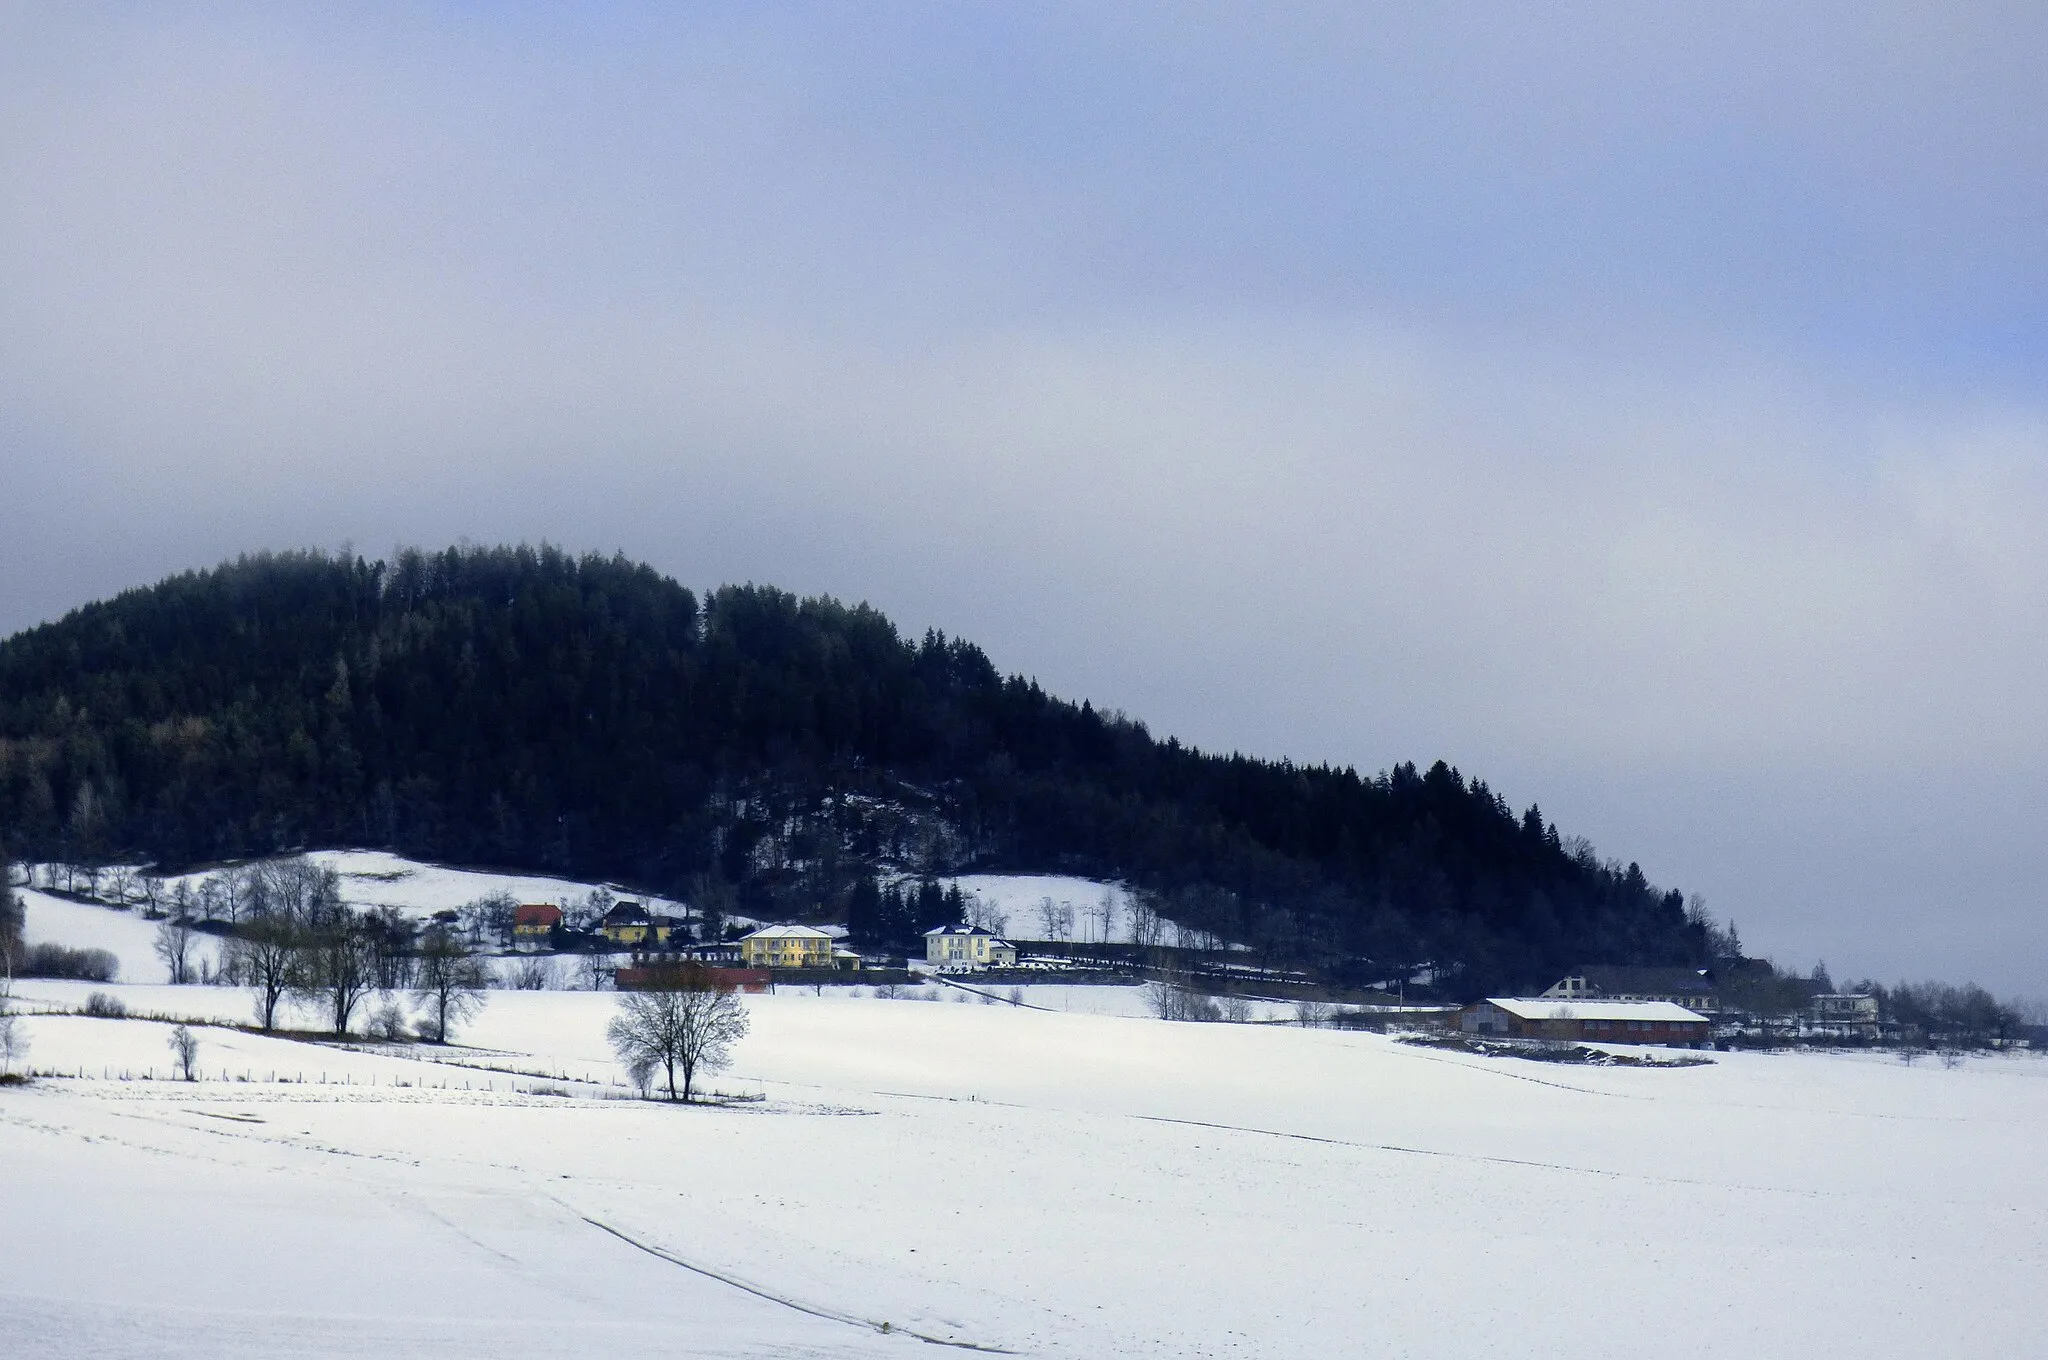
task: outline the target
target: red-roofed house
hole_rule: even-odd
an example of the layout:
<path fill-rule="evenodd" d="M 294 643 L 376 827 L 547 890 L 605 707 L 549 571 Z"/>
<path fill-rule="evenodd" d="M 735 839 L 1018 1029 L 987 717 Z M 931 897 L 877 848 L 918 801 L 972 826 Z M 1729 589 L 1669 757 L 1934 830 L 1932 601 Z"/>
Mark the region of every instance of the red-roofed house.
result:
<path fill-rule="evenodd" d="M 514 945 L 546 946 L 551 940 L 554 930 L 562 924 L 563 914 L 558 907 L 546 904 L 529 904 L 516 907 L 513 920 Z"/>

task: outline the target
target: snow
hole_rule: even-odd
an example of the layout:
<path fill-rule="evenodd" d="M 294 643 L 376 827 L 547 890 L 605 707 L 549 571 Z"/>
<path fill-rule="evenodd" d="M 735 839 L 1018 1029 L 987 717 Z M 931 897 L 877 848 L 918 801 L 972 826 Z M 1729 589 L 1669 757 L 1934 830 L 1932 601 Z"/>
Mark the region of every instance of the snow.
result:
<path fill-rule="evenodd" d="M 939 880 L 943 886 L 957 885 L 968 902 L 968 920 L 1012 940 L 1038 940 L 1054 938 L 1043 926 L 1041 904 L 1047 899 L 1072 911 L 1072 925 L 1063 937 L 1092 942 L 1131 942 L 1131 894 L 1120 884 L 1069 876 L 972 874 Z M 1111 905 L 1111 919 L 1106 938 L 1095 916 L 1107 896 Z"/>
<path fill-rule="evenodd" d="M 506 892 L 521 904 L 578 904 L 600 885 L 552 876 L 495 872 L 430 864 L 388 852 L 371 850 L 320 850 L 304 857 L 319 866 L 333 868 L 340 877 L 343 902 L 360 910 L 394 906 L 412 916 L 427 916 L 442 910 L 458 909 L 492 893 Z M 682 903 L 607 883 L 616 898 L 638 902 L 654 914 L 681 916 L 687 911 Z M 213 870 L 163 877 L 165 893 L 173 893 L 181 882 L 194 890 Z M 48 872 L 46 866 L 33 866 L 39 876 Z"/>
<path fill-rule="evenodd" d="M 597 885 L 549 876 L 502 874 L 428 864 L 378 850 L 315 851 L 308 857 L 323 867 L 333 867 L 341 877 L 343 901 L 358 908 L 393 906 L 414 915 L 430 915 L 438 910 L 456 909 L 494 892 L 505 892 L 521 903 L 573 904 L 585 898 Z M 653 914 L 679 916 L 685 913 L 683 904 L 609 885 L 617 897 L 638 902 Z"/>
<path fill-rule="evenodd" d="M 1487 998 L 1489 1004 L 1522 1020 L 1547 1020 L 1701 1022 L 1704 1016 L 1671 1002 L 1594 1002 L 1540 998 Z"/>
<path fill-rule="evenodd" d="M 119 980 L 145 983 L 169 982 L 168 966 L 153 951 L 159 922 L 147 920 L 138 910 L 79 903 L 31 889 L 17 888 L 16 893 L 25 910 L 24 937 L 29 943 L 52 943 L 75 949 L 103 949 L 113 953 L 119 962 Z M 218 945 L 211 937 L 195 934 L 192 947 L 192 963 L 196 970 L 201 959 L 216 961 Z"/>
<path fill-rule="evenodd" d="M 1554 1068 L 1402 1046 L 1378 1035 L 1271 1025 L 1176 1024 L 1077 1008 L 1136 988 L 1030 987 L 1034 1006 L 1066 992 L 1077 1009 L 923 1003 L 808 989 L 745 998 L 754 1030 L 715 1087 L 759 1102 L 688 1110 L 623 1099 L 603 1031 L 616 999 L 600 992 L 497 993 L 453 1048 L 338 1049 L 218 1028 L 200 1030 L 207 1082 L 59 1079 L 1 1091 L 0 1301 L 12 1355 L 550 1355 L 931 1355 L 912 1333 L 1046 1357 L 1559 1356 L 1666 1352 L 1677 1336 L 1754 1357 L 2040 1354 L 2048 1331 L 2035 1299 L 2048 1244 L 2047 1061 L 2017 1057 L 1907 1067 L 1880 1056 L 1726 1054 L 1693 1069 Z M 166 1025 L 34 1014 L 21 1022 L 43 1067 L 167 1070 Z M 112 987 L 137 1012 L 246 1019 L 247 996 L 224 988 Z M 84 984 L 26 982 L 25 1006 L 77 1004 Z"/>

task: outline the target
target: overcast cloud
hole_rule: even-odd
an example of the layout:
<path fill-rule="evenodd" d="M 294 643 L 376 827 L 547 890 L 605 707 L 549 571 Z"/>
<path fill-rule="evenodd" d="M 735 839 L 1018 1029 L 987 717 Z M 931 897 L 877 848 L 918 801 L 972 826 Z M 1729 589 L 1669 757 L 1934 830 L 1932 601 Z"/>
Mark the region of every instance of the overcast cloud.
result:
<path fill-rule="evenodd" d="M 629 553 L 700 587 L 746 578 L 875 602 L 913 632 L 933 625 L 983 642 L 998 663 L 1206 746 L 1361 767 L 1442 757 L 1736 919 L 1752 949 L 1841 974 L 1940 975 L 2048 995 L 2048 685 L 2048 34 L 2039 5 L 1799 5 L 1496 7 L 1201 7 L 764 6 L 307 9 L 0 7 L 0 449 L 8 543 L 0 565 L 0 632 L 122 588 L 254 548 L 530 540 Z"/>

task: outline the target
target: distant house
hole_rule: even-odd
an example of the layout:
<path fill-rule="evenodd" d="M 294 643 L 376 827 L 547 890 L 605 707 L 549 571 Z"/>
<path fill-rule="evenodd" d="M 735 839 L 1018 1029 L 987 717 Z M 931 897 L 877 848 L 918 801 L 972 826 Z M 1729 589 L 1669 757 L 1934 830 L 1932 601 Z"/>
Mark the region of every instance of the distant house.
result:
<path fill-rule="evenodd" d="M 689 943 L 679 948 L 680 957 L 715 966 L 738 966 L 743 962 L 744 952 L 738 941 Z"/>
<path fill-rule="evenodd" d="M 681 924 L 669 918 L 651 916 L 640 903 L 618 903 L 598 922 L 598 931 L 615 946 L 642 947 L 667 944 Z"/>
<path fill-rule="evenodd" d="M 1802 1032 L 1812 1036 L 1872 1040 L 1880 1038 L 1882 1030 L 1878 1001 L 1874 995 L 1855 993 L 1824 993 L 1814 996 L 1809 1002 L 1803 1017 Z"/>
<path fill-rule="evenodd" d="M 1669 1001 L 1574 1001 L 1550 997 L 1531 998 L 1489 998 L 1462 1009 L 1457 1023 L 1462 1032 L 1478 1035 L 1601 1043 L 1688 1045 L 1706 1044 L 1711 1037 L 1708 1018 Z"/>
<path fill-rule="evenodd" d="M 1663 1001 L 1705 1014 L 1713 1014 L 1721 1009 L 1714 978 L 1710 970 L 1678 967 L 1651 967 L 1608 965 L 1583 965 L 1541 993 L 1543 997 L 1573 1001 L 1590 1000 L 1637 1002 Z"/>
<path fill-rule="evenodd" d="M 563 923 L 563 914 L 558 907 L 546 904 L 528 904 L 517 907 L 514 914 L 512 930 L 514 944 L 532 947 L 544 946 L 551 942 L 555 932 Z"/>
<path fill-rule="evenodd" d="M 744 967 L 753 968 L 794 968 L 829 969 L 839 966 L 834 954 L 846 952 L 835 949 L 835 940 L 827 932 L 800 925 L 778 925 L 755 930 L 739 940 Z M 857 957 L 849 956 L 857 968 Z"/>
<path fill-rule="evenodd" d="M 1015 946 L 981 927 L 955 924 L 935 928 L 926 932 L 927 962 L 946 969 L 979 969 L 993 967 L 1015 967 L 1018 957 Z"/>

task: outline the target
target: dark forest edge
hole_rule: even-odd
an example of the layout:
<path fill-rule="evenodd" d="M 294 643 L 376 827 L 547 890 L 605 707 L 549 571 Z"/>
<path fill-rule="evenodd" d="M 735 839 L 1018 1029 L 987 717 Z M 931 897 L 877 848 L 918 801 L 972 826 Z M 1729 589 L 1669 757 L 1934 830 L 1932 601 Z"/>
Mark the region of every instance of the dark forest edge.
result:
<path fill-rule="evenodd" d="M 1202 753 L 1126 717 L 1052 697 L 1023 675 L 1002 676 L 977 646 L 932 631 L 913 643 L 876 610 L 754 585 L 718 587 L 705 597 L 623 556 L 572 556 L 551 547 L 404 550 L 389 563 L 311 552 L 256 555 L 133 590 L 0 642 L 0 835 L 25 859 L 189 865 L 327 846 L 379 847 L 420 859 L 624 882 L 714 908 L 776 919 L 860 919 L 878 876 L 1047 871 L 1128 882 L 1178 924 L 1250 946 L 1264 960 L 1349 985 L 1432 973 L 1453 997 L 1541 987 L 1581 961 L 1706 966 L 1738 949 L 1697 904 L 1560 832 L 1534 805 L 1518 816 L 1489 786 L 1441 762 L 1377 773 Z"/>

